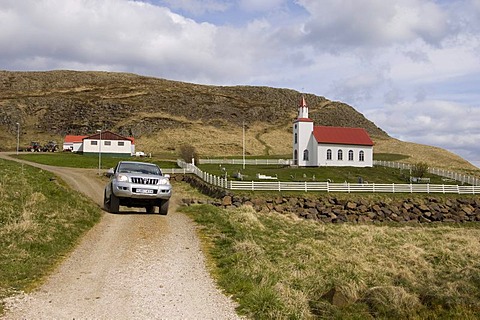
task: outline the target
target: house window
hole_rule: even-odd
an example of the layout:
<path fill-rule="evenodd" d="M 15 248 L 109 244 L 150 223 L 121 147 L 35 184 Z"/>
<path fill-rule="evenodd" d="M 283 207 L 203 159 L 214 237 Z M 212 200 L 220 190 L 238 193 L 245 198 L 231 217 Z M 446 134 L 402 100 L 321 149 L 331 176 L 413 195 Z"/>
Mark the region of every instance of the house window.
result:
<path fill-rule="evenodd" d="M 333 150 L 329 149 L 327 151 L 327 160 L 332 160 L 332 151 Z"/>
<path fill-rule="evenodd" d="M 91 141 L 91 145 L 95 145 L 96 146 L 97 145 L 97 141 Z"/>
<path fill-rule="evenodd" d="M 359 154 L 359 161 L 362 162 L 364 161 L 364 151 L 360 151 Z"/>
<path fill-rule="evenodd" d="M 349 161 L 353 161 L 354 159 L 354 154 L 353 150 L 349 150 L 348 155 L 348 159 Z"/>
<path fill-rule="evenodd" d="M 297 144 L 298 140 L 297 133 L 295 133 L 294 138 L 294 143 Z"/>
<path fill-rule="evenodd" d="M 104 145 L 106 146 L 110 146 L 111 145 L 111 141 L 104 141 Z"/>
<path fill-rule="evenodd" d="M 124 141 L 118 141 L 118 146 L 124 146 Z"/>
<path fill-rule="evenodd" d="M 308 150 L 304 150 L 303 155 L 303 159 L 304 161 L 308 161 L 309 159 L 309 154 Z"/>
<path fill-rule="evenodd" d="M 339 160 L 343 160 L 343 151 L 342 150 L 338 150 L 337 160 L 338 159 Z"/>

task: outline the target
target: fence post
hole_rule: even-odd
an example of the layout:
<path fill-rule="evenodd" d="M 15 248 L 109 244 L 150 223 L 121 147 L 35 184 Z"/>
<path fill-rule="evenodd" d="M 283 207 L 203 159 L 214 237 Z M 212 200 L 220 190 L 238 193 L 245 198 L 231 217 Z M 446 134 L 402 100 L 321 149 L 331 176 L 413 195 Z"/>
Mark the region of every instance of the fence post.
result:
<path fill-rule="evenodd" d="M 251 180 L 251 190 L 254 191 L 255 190 L 254 186 L 254 182 L 255 181 Z"/>

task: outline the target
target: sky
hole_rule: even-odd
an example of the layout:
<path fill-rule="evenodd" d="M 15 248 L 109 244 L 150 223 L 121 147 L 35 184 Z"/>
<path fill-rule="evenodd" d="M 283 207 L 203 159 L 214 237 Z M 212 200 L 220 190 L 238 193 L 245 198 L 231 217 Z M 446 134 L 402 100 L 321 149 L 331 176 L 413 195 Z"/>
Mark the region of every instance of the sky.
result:
<path fill-rule="evenodd" d="M 480 0 L 193 0 L 0 0 L 0 69 L 15 71 L 37 71 L 62 69 L 124 72 L 201 84 L 224 85 L 254 85 L 293 89 L 348 103 L 393 137 L 403 140 L 441 147 L 454 152 L 480 167 Z"/>

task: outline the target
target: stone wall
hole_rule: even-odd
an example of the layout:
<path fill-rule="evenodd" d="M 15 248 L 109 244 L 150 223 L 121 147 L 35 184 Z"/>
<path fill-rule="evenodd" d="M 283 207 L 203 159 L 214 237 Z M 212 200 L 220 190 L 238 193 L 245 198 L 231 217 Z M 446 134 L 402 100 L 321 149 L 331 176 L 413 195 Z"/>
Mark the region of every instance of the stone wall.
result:
<path fill-rule="evenodd" d="M 183 180 L 215 199 L 207 203 L 226 208 L 237 207 L 244 205 L 249 205 L 259 212 L 275 212 L 281 214 L 294 214 L 302 218 L 315 220 L 327 223 L 358 222 L 391 222 L 414 223 L 449 222 L 471 222 L 480 221 L 480 197 L 469 196 L 461 197 L 447 197 L 443 196 L 419 195 L 409 197 L 409 195 L 402 199 L 394 199 L 390 201 L 370 200 L 364 199 L 358 195 L 353 195 L 349 200 L 323 193 L 314 198 L 312 194 L 306 194 L 306 197 L 296 196 L 239 196 L 225 190 L 207 184 L 197 177 L 190 175 L 186 175 L 176 180 Z M 207 202 L 184 198 L 183 203 L 187 205 Z"/>

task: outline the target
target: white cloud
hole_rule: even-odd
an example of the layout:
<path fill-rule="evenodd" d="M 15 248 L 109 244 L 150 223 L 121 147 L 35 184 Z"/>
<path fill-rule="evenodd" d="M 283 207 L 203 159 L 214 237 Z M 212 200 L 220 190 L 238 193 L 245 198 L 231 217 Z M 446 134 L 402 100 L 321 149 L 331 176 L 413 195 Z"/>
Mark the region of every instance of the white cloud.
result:
<path fill-rule="evenodd" d="M 309 34 L 308 41 L 314 41 L 318 45 L 337 50 L 343 48 L 362 46 L 385 46 L 412 41 L 419 38 L 429 44 L 438 45 L 448 35 L 449 25 L 446 12 L 437 4 L 433 1 L 417 0 L 396 0 L 388 1 L 366 0 L 326 0 L 322 1 L 312 0 L 298 0 L 300 4 L 306 8 L 311 15 L 304 28 Z"/>
<path fill-rule="evenodd" d="M 166 5 L 173 9 L 179 9 L 197 16 L 200 15 L 211 12 L 222 12 L 226 11 L 229 7 L 233 6 L 233 1 L 229 1 L 207 0 L 162 0 L 161 2 Z"/>

